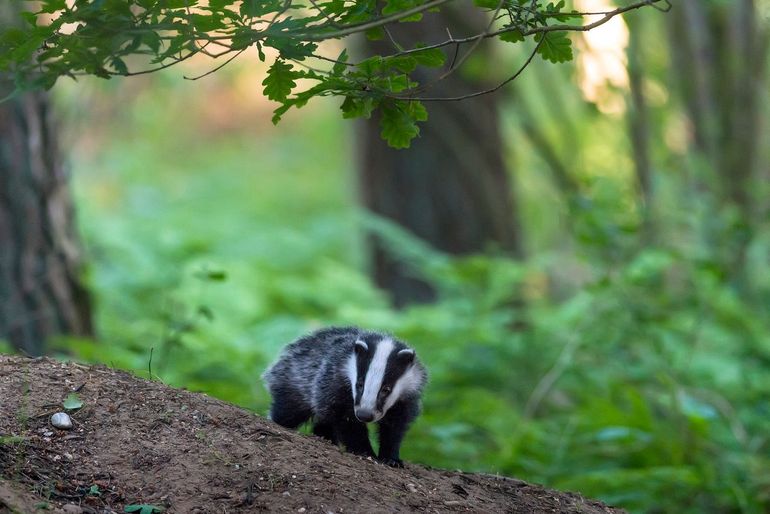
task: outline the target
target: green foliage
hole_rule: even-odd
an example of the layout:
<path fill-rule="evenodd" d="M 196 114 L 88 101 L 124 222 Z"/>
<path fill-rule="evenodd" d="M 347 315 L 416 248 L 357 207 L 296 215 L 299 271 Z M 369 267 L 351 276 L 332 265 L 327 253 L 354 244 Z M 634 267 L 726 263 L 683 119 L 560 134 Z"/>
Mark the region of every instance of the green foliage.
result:
<path fill-rule="evenodd" d="M 27 443 L 27 438 L 20 436 L 10 436 L 2 435 L 0 438 L 0 445 L 9 445 Z"/>
<path fill-rule="evenodd" d="M 386 0 L 384 7 L 382 9 L 382 15 L 388 15 L 393 14 L 413 8 L 423 3 L 421 0 Z M 417 14 L 401 19 L 402 22 L 409 22 L 420 21 L 422 18 L 422 13 L 417 13 Z"/>
<path fill-rule="evenodd" d="M 78 394 L 74 392 L 68 394 L 64 401 L 62 405 L 64 409 L 69 410 L 77 410 L 83 407 L 83 403 L 81 399 L 80 399 Z"/>
<path fill-rule="evenodd" d="M 519 30 L 511 30 L 500 35 L 500 40 L 507 42 L 516 43 L 524 41 L 524 37 Z"/>
<path fill-rule="evenodd" d="M 295 80 L 300 74 L 292 70 L 292 66 L 280 60 L 276 60 L 268 71 L 268 76 L 263 82 L 265 96 L 272 100 L 281 102 L 285 101 L 293 89 L 296 85 Z"/>
<path fill-rule="evenodd" d="M 428 116 L 427 112 L 424 107 L 420 102 L 399 102 L 389 102 L 382 106 L 382 115 L 380 123 L 381 127 L 381 134 L 391 147 L 398 148 L 408 148 L 411 140 L 415 137 L 419 135 L 419 129 L 415 122 L 427 120 Z"/>
<path fill-rule="evenodd" d="M 166 510 L 162 507 L 149 504 L 132 504 L 124 507 L 124 512 L 127 513 L 150 514 L 155 514 L 160 513 Z"/>
<path fill-rule="evenodd" d="M 383 109 L 383 137 L 395 148 L 405 148 L 418 133 L 417 122 L 425 121 L 424 110 L 419 105 L 420 84 L 414 79 L 419 67 L 431 68 L 443 66 L 446 57 L 440 48 L 454 43 L 450 40 L 423 51 L 424 43 L 418 43 L 412 48 L 398 47 L 392 55 L 375 56 L 358 63 L 348 62 L 345 53 L 336 60 L 319 52 L 319 41 L 342 39 L 362 31 L 370 38 L 383 38 L 383 25 L 392 21 L 420 22 L 423 11 L 439 9 L 444 0 L 388 0 L 381 6 L 371 0 L 343 0 L 286 2 L 282 0 L 210 1 L 188 0 L 81 0 L 69 5 L 63 0 L 12 0 L 18 8 L 19 19 L 0 32 L 0 73 L 13 75 L 18 89 L 51 88 L 60 77 L 96 76 L 106 79 L 155 71 L 180 63 L 198 54 L 225 60 L 222 66 L 254 45 L 261 61 L 266 61 L 265 47 L 278 53 L 263 84 L 265 96 L 281 105 L 274 111 L 274 124 L 290 109 L 303 107 L 312 97 L 344 96 L 343 117 L 369 116 L 374 109 Z M 510 31 L 502 32 L 501 39 L 518 43 L 534 35 L 542 58 L 556 63 L 572 60 L 571 42 L 563 32 L 544 32 L 553 24 L 580 17 L 580 13 L 566 9 L 564 2 L 510 0 L 476 1 L 478 7 L 494 11 Z M 314 85 L 302 90 L 297 79 Z M 648 1 L 638 1 L 634 8 L 650 5 Z M 307 65 L 311 58 L 321 64 Z M 409 107 L 394 109 L 399 104 Z M 580 29 L 579 25 L 565 29 Z"/>
<path fill-rule="evenodd" d="M 555 63 L 567 62 L 573 60 L 571 41 L 565 32 L 548 32 L 536 36 L 536 40 L 541 42 L 538 48 L 538 53 L 546 60 Z"/>
<path fill-rule="evenodd" d="M 555 20 L 562 25 L 570 20 L 582 18 L 582 14 L 574 10 L 565 10 L 565 0 L 561 0 L 557 3 L 549 3 L 539 12 L 521 11 L 509 14 L 509 22 L 503 26 L 504 30 L 499 36 L 500 40 L 511 43 L 519 43 L 525 41 L 525 34 L 535 34 L 534 40 L 538 42 L 536 51 L 547 61 L 558 63 L 567 62 L 573 60 L 572 44 L 566 32 L 547 29 L 549 20 Z M 497 9 L 499 3 L 494 0 L 475 0 L 476 5 L 485 6 L 491 9 Z M 527 3 L 522 0 L 520 4 Z"/>

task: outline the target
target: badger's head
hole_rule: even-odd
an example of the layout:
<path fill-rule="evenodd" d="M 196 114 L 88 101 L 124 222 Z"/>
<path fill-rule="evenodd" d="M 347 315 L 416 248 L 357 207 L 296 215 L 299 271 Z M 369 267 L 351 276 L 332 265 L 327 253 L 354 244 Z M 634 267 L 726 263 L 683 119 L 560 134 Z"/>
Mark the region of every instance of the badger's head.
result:
<path fill-rule="evenodd" d="M 347 362 L 347 375 L 350 381 L 354 403 L 354 412 L 357 419 L 363 422 L 378 422 L 398 400 L 421 389 L 425 378 L 423 368 L 416 362 L 414 350 L 389 338 L 375 337 L 358 338 L 354 344 L 352 352 Z"/>

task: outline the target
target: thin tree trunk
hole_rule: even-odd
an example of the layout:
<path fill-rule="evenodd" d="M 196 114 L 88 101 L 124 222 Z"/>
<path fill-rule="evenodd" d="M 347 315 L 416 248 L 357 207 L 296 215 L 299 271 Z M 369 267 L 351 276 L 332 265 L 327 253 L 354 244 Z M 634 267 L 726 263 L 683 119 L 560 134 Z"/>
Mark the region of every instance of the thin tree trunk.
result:
<path fill-rule="evenodd" d="M 40 92 L 20 94 L 13 99 L 0 104 L 0 339 L 6 339 L 17 349 L 31 355 L 39 355 L 45 353 L 45 343 L 51 336 L 60 335 L 89 336 L 92 332 L 89 296 L 80 281 L 79 245 L 75 235 L 71 197 L 61 160 L 47 94 Z"/>
<path fill-rule="evenodd" d="M 759 127 L 759 102 L 767 60 L 766 53 L 760 53 L 762 45 L 757 22 L 756 9 L 753 0 L 736 0 L 736 5 L 731 8 L 727 41 L 728 55 L 724 57 L 726 65 L 732 68 L 730 73 L 723 76 L 723 80 L 728 80 L 730 94 L 725 100 L 727 110 L 726 117 L 727 125 L 721 142 L 726 150 L 722 172 L 732 200 L 738 205 L 744 207 L 746 216 L 751 217 L 752 206 L 749 192 L 752 188 L 751 182 L 755 176 L 756 161 Z"/>
<path fill-rule="evenodd" d="M 759 119 L 759 97 L 766 82 L 766 50 L 767 26 L 761 27 L 754 0 L 737 0 L 729 5 L 695 0 L 683 0 L 681 7 L 671 14 L 670 37 L 675 64 L 674 69 L 684 103 L 693 125 L 696 147 L 708 156 L 727 193 L 725 199 L 731 201 L 749 216 L 751 180 L 755 176 Z"/>
<path fill-rule="evenodd" d="M 680 7 L 671 11 L 669 28 L 674 66 L 681 92 L 681 97 L 684 101 L 693 124 L 696 147 L 709 157 L 715 167 L 717 166 L 716 132 L 718 128 L 718 108 L 715 96 L 713 77 L 716 59 L 714 41 L 721 40 L 717 34 L 712 34 L 712 28 L 708 14 L 708 6 L 698 0 L 683 0 Z"/>
<path fill-rule="evenodd" d="M 420 126 L 421 133 L 408 150 L 392 150 L 380 139 L 379 119 L 368 120 L 359 133 L 359 180 L 363 203 L 371 212 L 394 221 L 438 249 L 453 254 L 467 254 L 493 248 L 517 257 L 523 255 L 522 241 L 510 179 L 503 157 L 504 146 L 499 129 L 497 96 L 488 95 L 461 102 L 428 102 L 429 122 Z M 390 292 L 395 305 L 433 300 L 434 293 L 427 283 L 411 275 L 407 265 L 390 254 L 375 235 L 370 240 L 372 272 L 377 284 Z M 447 37 L 447 26 L 457 27 L 459 19 L 468 24 L 468 32 L 476 32 L 485 22 L 484 18 L 473 19 L 462 9 L 445 15 L 456 18 L 450 21 L 436 14 L 425 15 L 429 26 L 418 31 L 408 23 L 397 24 L 389 29 L 392 39 L 404 46 L 420 41 L 432 41 Z M 430 88 L 430 96 L 455 96 L 483 89 L 486 84 L 463 77 L 463 71 L 459 70 Z M 368 50 L 382 52 L 390 42 L 367 43 Z M 425 75 L 420 83 L 427 83 L 432 79 Z M 480 49 L 476 58 L 483 56 Z"/>
<path fill-rule="evenodd" d="M 631 108 L 629 114 L 629 129 L 637 181 L 642 201 L 641 209 L 644 239 L 649 242 L 654 236 L 653 231 L 651 211 L 653 202 L 652 179 L 650 152 L 650 131 L 648 119 L 648 110 L 644 87 L 644 76 L 641 53 L 642 45 L 639 20 L 632 22 L 629 33 L 628 64 L 629 83 L 631 100 Z"/>
<path fill-rule="evenodd" d="M 571 172 L 560 156 L 555 147 L 543 131 L 540 124 L 532 115 L 527 106 L 520 102 L 517 107 L 523 134 L 529 141 L 551 171 L 553 181 L 568 203 L 572 203 L 582 195 L 578 181 L 572 176 Z"/>
<path fill-rule="evenodd" d="M 768 24 L 759 14 L 754 0 L 738 0 L 729 3 L 697 0 L 683 0 L 672 13 L 669 34 L 674 63 L 672 70 L 680 87 L 680 94 L 693 127 L 696 148 L 708 158 L 717 177 L 712 186 L 724 205 L 733 206 L 741 217 L 733 224 L 730 241 L 722 242 L 725 249 L 724 263 L 738 284 L 745 285 L 745 256 L 750 243 L 758 209 L 753 196 L 759 169 L 767 163 L 759 163 L 760 119 L 760 99 L 769 84 L 766 70 L 767 60 Z"/>

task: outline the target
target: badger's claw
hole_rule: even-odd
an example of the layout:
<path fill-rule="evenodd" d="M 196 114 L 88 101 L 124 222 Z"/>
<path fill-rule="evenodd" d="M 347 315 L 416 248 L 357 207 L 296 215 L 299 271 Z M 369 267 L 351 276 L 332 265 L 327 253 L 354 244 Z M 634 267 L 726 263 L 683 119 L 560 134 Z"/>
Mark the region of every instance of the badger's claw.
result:
<path fill-rule="evenodd" d="M 404 466 L 403 461 L 400 459 L 385 458 L 380 460 L 381 463 L 391 467 L 398 468 L 403 468 Z"/>

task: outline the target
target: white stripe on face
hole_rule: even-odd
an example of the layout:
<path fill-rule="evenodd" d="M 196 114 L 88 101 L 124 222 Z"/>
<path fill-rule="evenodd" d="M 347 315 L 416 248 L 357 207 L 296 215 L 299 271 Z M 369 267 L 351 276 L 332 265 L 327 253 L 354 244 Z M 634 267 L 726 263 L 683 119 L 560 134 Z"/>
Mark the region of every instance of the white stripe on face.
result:
<path fill-rule="evenodd" d="M 387 399 L 383 408 L 383 413 L 387 412 L 403 395 L 413 392 L 419 389 L 422 382 L 423 378 L 415 365 L 411 365 L 401 377 L 396 382 L 390 395 Z"/>
<path fill-rule="evenodd" d="M 375 412 L 377 399 L 384 377 L 387 365 L 388 359 L 394 348 L 394 342 L 390 339 L 383 339 L 377 346 L 366 375 L 364 389 L 360 403 L 361 408 Z"/>
<path fill-rule="evenodd" d="M 348 359 L 345 370 L 347 376 L 350 382 L 353 401 L 355 404 L 356 393 L 357 371 L 357 361 L 356 354 L 352 353 Z"/>

